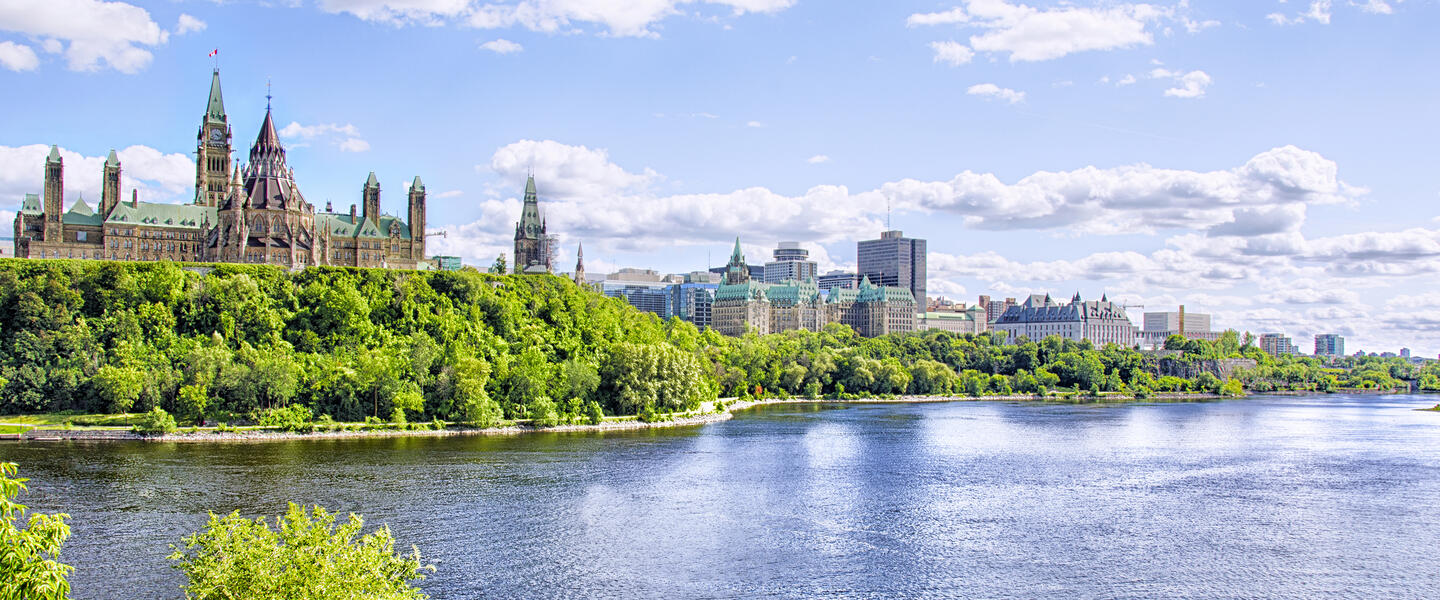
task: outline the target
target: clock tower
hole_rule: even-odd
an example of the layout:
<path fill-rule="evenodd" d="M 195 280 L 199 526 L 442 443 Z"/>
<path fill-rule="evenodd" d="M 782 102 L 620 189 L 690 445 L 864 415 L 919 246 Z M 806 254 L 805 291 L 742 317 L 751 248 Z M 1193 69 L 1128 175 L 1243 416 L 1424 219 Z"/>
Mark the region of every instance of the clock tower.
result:
<path fill-rule="evenodd" d="M 223 105 L 218 69 L 214 69 L 206 112 L 202 120 L 197 138 L 196 165 L 196 183 L 195 204 L 215 207 L 222 201 L 228 190 L 232 150 L 231 143 L 231 130 Z"/>
<path fill-rule="evenodd" d="M 521 218 L 516 224 L 514 255 L 514 273 L 534 272 L 531 267 L 537 267 L 547 273 L 551 271 L 547 247 L 546 224 L 540 212 L 534 178 L 531 174 L 527 180 Z"/>

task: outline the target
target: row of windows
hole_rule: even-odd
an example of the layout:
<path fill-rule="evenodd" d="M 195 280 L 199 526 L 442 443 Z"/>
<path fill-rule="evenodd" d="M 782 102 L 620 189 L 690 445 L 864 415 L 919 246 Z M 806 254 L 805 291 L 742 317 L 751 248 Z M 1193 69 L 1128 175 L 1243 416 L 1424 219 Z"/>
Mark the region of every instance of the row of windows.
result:
<path fill-rule="evenodd" d="M 199 239 L 199 234 L 190 232 L 158 231 L 145 230 L 141 229 L 139 235 L 141 238 L 164 239 L 180 239 L 184 240 Z M 135 236 L 135 229 L 124 229 L 112 227 L 108 229 L 108 235 Z M 77 232 L 77 236 L 84 234 L 86 232 Z"/>

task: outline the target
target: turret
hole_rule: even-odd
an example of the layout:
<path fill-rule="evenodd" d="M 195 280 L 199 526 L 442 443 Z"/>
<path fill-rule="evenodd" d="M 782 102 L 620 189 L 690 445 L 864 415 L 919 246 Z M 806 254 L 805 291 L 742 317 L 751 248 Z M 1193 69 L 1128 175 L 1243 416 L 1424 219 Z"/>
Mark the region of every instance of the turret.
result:
<path fill-rule="evenodd" d="M 362 216 L 367 219 L 373 222 L 378 222 L 379 215 L 380 191 L 380 186 L 374 172 L 370 172 L 367 180 L 362 190 Z"/>
<path fill-rule="evenodd" d="M 741 249 L 739 237 L 737 236 L 732 254 L 728 263 L 724 280 L 724 284 L 733 285 L 746 282 L 750 279 L 749 269 L 746 263 Z"/>
<path fill-rule="evenodd" d="M 118 204 L 121 191 L 121 166 L 116 153 L 112 148 L 104 165 L 102 180 L 102 192 L 99 213 L 102 218 L 107 218 Z"/>
<path fill-rule="evenodd" d="M 577 261 L 574 276 L 574 282 L 578 285 L 585 285 L 585 270 L 583 260 L 583 243 L 577 245 Z"/>
<path fill-rule="evenodd" d="M 411 238 L 412 260 L 423 260 L 426 256 L 426 239 L 425 235 L 426 217 L 426 195 L 425 188 L 418 174 L 412 182 L 408 195 L 408 222 Z"/>
<path fill-rule="evenodd" d="M 61 241 L 63 233 L 61 220 L 63 195 L 63 161 L 58 150 L 58 146 L 53 145 L 46 161 L 44 187 L 43 191 L 44 229 L 43 239 L 47 241 Z"/>

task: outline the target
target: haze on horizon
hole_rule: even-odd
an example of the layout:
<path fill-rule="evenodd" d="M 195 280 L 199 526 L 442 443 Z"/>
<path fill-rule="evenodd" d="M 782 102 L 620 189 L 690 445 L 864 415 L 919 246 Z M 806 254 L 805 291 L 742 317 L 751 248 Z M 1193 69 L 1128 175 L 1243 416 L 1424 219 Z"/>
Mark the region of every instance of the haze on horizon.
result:
<path fill-rule="evenodd" d="M 40 192 L 43 157 L 53 142 L 66 158 L 66 203 L 99 197 L 99 165 L 110 148 L 119 150 L 127 182 L 149 200 L 189 202 L 194 182 L 193 150 L 216 48 L 238 153 L 247 150 L 263 117 L 267 79 L 273 82 L 274 110 L 302 191 L 316 205 L 354 203 L 369 170 L 380 175 L 387 211 L 402 206 L 406 183 L 419 174 L 430 191 L 430 227 L 450 233 L 431 250 L 484 266 L 510 247 L 525 175 L 534 169 L 550 231 L 560 234 L 562 266 L 583 241 L 590 273 L 634 265 L 679 273 L 721 263 L 738 235 L 751 262 L 763 260 L 779 240 L 801 240 L 825 269 L 854 267 L 855 240 L 877 237 L 890 204 L 895 228 L 929 240 L 931 293 L 973 303 L 975 295 L 1099 294 L 1148 309 L 1211 312 L 1217 328 L 1287 332 L 1305 352 L 1314 333 L 1341 332 L 1349 350 L 1439 352 L 1440 209 L 1435 209 L 1439 83 L 1428 74 L 1440 55 L 1432 41 L 1440 6 L 1423 0 L 1160 2 L 966 0 L 874 3 L 803 0 L 607 1 L 341 0 L 205 3 L 14 0 L 0 7 L 0 84 L 8 89 L 0 122 L 0 219 L 11 220 L 23 194 Z"/>

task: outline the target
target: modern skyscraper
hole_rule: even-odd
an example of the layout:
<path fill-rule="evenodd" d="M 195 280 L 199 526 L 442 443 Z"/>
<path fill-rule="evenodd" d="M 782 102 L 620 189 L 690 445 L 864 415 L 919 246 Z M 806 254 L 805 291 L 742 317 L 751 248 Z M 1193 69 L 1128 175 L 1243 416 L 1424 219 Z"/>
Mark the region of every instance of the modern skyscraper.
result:
<path fill-rule="evenodd" d="M 1315 336 L 1314 351 L 1314 356 L 1345 356 L 1345 341 L 1344 337 L 1338 334 L 1320 334 Z"/>
<path fill-rule="evenodd" d="M 839 270 L 833 270 L 823 275 L 820 275 L 817 280 L 819 288 L 828 292 L 829 291 L 837 288 L 844 289 L 858 289 L 860 278 L 856 273 Z"/>
<path fill-rule="evenodd" d="M 857 245 L 858 275 L 868 277 L 872 283 L 883 287 L 888 286 L 904 287 L 910 290 L 918 306 L 924 306 L 926 302 L 926 254 L 926 240 L 903 237 L 901 230 L 884 231 L 880 239 L 860 241 Z"/>
<path fill-rule="evenodd" d="M 768 262 L 764 265 L 764 275 L 763 279 L 765 283 L 774 284 L 787 280 L 804 281 L 816 278 L 817 274 L 817 263 L 808 260 L 809 251 L 800 247 L 798 242 L 781 242 L 773 254 L 774 261 Z"/>

